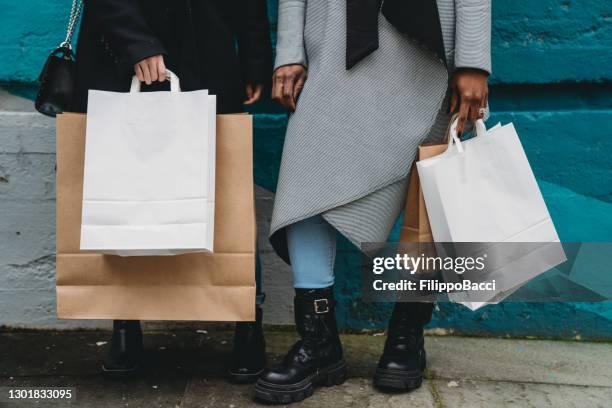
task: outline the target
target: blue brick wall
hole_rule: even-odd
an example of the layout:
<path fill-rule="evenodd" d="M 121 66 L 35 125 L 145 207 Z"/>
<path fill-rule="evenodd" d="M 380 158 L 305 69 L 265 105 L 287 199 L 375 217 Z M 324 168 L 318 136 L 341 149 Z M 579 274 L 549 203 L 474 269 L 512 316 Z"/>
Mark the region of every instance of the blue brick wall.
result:
<path fill-rule="evenodd" d="M 491 122 L 514 122 L 518 130 L 562 239 L 568 241 L 612 241 L 612 171 L 610 160 L 612 149 L 612 4 L 609 0 L 494 0 L 493 5 L 493 75 L 491 79 Z M 546 304 L 508 303 L 484 308 L 476 313 L 450 304 L 441 304 L 432 326 L 458 333 L 506 335 L 531 335 L 612 339 L 612 303 L 552 303 Z M 47 53 L 62 37 L 69 0 L 32 0 L 24 2 L 0 0 L 0 81 L 17 85 L 12 91 L 31 97 L 33 93 L 32 86 Z M 344 328 L 356 329 L 381 327 L 388 312 L 388 305 L 362 304 L 358 298 L 359 288 L 358 261 L 348 243 L 342 240 L 338 266 L 339 316 Z M 275 188 L 286 120 L 284 113 L 269 102 L 256 106 L 255 167 L 256 183 L 270 190 Z M 276 21 L 275 0 L 270 0 L 270 21 Z"/>

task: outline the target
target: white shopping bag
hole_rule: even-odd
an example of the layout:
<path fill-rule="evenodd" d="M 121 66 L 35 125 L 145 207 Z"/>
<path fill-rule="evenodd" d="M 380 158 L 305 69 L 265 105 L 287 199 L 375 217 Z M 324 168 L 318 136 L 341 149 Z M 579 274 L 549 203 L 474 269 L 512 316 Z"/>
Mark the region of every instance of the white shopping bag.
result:
<path fill-rule="evenodd" d="M 497 126 L 487 131 L 483 121 L 476 122 L 476 137 L 463 142 L 457 137 L 456 122 L 451 125 L 448 149 L 441 155 L 418 162 L 417 167 L 434 240 L 440 243 L 454 243 L 453 255 L 478 257 L 485 254 L 486 271 L 478 275 L 467 273 L 462 278 L 453 272 L 444 276 L 450 279 L 470 279 L 495 281 L 495 290 L 477 293 L 473 291 L 453 293 L 448 297 L 474 310 L 488 303 L 496 303 L 511 294 L 532 278 L 551 269 L 566 260 L 562 246 L 520 141 L 513 125 Z M 444 256 L 447 245 L 439 245 L 437 255 Z"/>
<path fill-rule="evenodd" d="M 129 93 L 121 93 L 90 90 L 88 99 L 81 235 L 80 250 L 127 256 L 156 255 L 172 255 L 213 250 L 215 185 L 216 99 L 205 90 L 180 92 L 179 79 L 170 71 L 171 92 L 140 92 L 140 83 L 135 76 Z"/>

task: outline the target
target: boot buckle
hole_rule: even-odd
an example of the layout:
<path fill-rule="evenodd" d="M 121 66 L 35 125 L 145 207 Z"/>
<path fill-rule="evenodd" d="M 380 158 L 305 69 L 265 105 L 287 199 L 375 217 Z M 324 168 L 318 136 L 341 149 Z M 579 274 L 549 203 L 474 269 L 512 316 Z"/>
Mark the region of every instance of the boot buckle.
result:
<path fill-rule="evenodd" d="M 328 299 L 315 299 L 313 305 L 314 303 L 314 310 L 316 314 L 321 314 L 328 313 L 330 309 L 329 308 L 329 303 Z"/>

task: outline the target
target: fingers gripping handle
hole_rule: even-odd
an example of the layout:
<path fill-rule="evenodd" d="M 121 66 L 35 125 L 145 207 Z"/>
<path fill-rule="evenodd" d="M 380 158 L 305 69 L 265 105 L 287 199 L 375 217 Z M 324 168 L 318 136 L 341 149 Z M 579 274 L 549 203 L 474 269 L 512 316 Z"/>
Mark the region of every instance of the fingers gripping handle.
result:
<path fill-rule="evenodd" d="M 487 131 L 486 126 L 483 119 L 478 119 L 475 123 L 476 132 L 476 136 L 482 136 L 486 135 Z"/>
<path fill-rule="evenodd" d="M 461 153 L 463 152 L 463 147 L 460 139 L 458 136 L 457 130 L 458 122 L 458 117 L 457 117 L 453 119 L 449 129 L 448 146 L 447 151 L 449 150 L 453 143 L 454 142 L 457 147 L 458 152 Z"/>
<path fill-rule="evenodd" d="M 457 132 L 458 116 L 452 116 L 451 123 L 448 129 L 448 133 L 447 137 L 448 143 L 448 148 L 452 147 L 453 141 L 457 148 L 458 152 L 461 153 L 464 151 L 462 144 Z M 482 119 L 478 119 L 474 124 L 476 132 L 476 137 L 485 136 L 487 131 L 485 123 Z"/>
<path fill-rule="evenodd" d="M 170 92 L 180 92 L 180 82 L 178 77 L 170 70 L 166 70 L 166 74 L 169 79 L 170 83 Z M 136 76 L 133 76 L 131 84 L 130 93 L 136 93 L 140 92 L 141 88 L 141 83 Z"/>

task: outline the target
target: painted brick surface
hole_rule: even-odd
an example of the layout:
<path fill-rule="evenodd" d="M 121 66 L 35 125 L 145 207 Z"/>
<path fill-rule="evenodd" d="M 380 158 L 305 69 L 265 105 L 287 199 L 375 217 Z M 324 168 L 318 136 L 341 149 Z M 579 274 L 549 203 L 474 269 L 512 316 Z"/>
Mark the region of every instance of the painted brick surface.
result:
<path fill-rule="evenodd" d="M 612 3 L 607 0 L 493 0 L 493 54 L 495 75 L 494 82 L 513 83 L 546 83 L 562 81 L 593 81 L 604 82 L 612 78 Z"/>
<path fill-rule="evenodd" d="M 607 202 L 612 202 L 612 166 L 610 166 L 610 156 L 612 149 L 611 129 L 607 124 L 612 124 L 612 110 L 571 110 L 511 112 L 495 111 L 490 120 L 491 124 L 499 122 L 504 123 L 514 122 L 535 174 L 537 178 Z M 494 109 L 495 99 L 492 103 Z"/>
<path fill-rule="evenodd" d="M 607 0 L 494 0 L 493 5 L 493 33 L 494 81 L 504 83 L 547 83 L 559 81 L 605 81 L 612 77 L 612 4 Z M 33 81 L 38 74 L 46 53 L 63 39 L 63 33 L 71 0 L 32 0 L 24 1 L 0 0 L 0 25 L 3 34 L 0 38 L 0 79 L 12 81 Z M 272 20 L 276 19 L 276 0 L 269 0 L 269 14 Z"/>
<path fill-rule="evenodd" d="M 612 241 L 612 235 L 612 85 L 612 3 L 608 0 L 493 0 L 493 50 L 494 74 L 491 80 L 491 122 L 514 122 L 562 239 L 568 241 Z M 54 255 L 55 247 L 54 156 L 55 150 L 53 121 L 32 112 L 31 103 L 35 89 L 32 85 L 48 52 L 62 39 L 70 0 L 30 0 L 22 2 L 0 0 L 0 80 L 11 93 L 0 92 L 0 325 L 35 327 L 101 327 L 108 322 L 61 322 L 54 318 Z M 509 303 L 486 307 L 474 313 L 460 306 L 441 304 L 430 327 L 450 333 L 612 339 L 612 303 Z M 270 102 L 255 107 L 255 179 L 258 186 L 258 222 L 268 294 L 266 317 L 268 323 L 288 323 L 292 321 L 291 282 L 289 270 L 275 255 L 265 240 L 283 143 L 287 115 Z M 389 304 L 363 304 L 359 299 L 359 258 L 349 243 L 341 239 L 337 261 L 338 316 L 342 327 L 355 330 L 383 327 L 389 312 Z M 274 31 L 276 17 L 275 0 L 271 0 L 269 13 Z"/>

